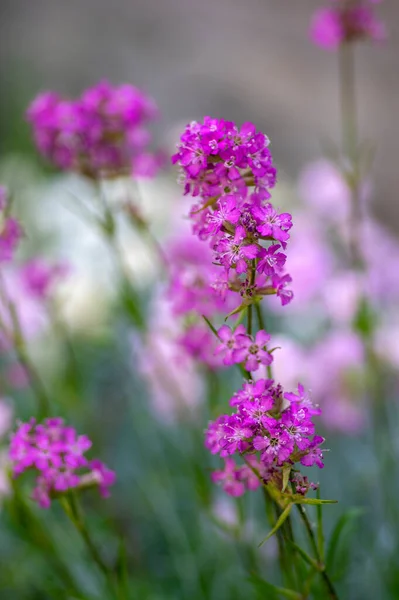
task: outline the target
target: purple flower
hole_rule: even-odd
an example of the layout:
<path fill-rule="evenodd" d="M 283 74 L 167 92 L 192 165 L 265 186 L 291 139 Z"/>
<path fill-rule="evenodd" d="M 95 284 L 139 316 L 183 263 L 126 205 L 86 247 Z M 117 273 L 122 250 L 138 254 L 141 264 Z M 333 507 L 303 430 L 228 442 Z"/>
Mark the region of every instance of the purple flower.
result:
<path fill-rule="evenodd" d="M 34 297 L 41 299 L 45 298 L 49 292 L 55 281 L 63 277 L 68 271 L 66 265 L 60 264 L 56 264 L 51 266 L 41 259 L 36 258 L 27 262 L 21 269 L 20 274 L 23 285 L 28 292 Z"/>
<path fill-rule="evenodd" d="M 244 363 L 244 368 L 248 371 L 254 371 L 258 369 L 261 364 L 268 366 L 272 363 L 273 358 L 271 354 L 267 351 L 266 346 L 270 339 L 270 335 L 266 332 L 262 330 L 257 332 L 254 340 L 251 336 L 245 335 L 240 336 L 238 340 L 239 347 L 233 351 L 233 358 L 235 363 Z"/>
<path fill-rule="evenodd" d="M 319 407 L 314 405 L 309 395 L 302 384 L 298 383 L 298 393 L 285 393 L 283 397 L 291 403 L 297 403 L 298 406 L 305 408 L 310 415 L 320 415 L 321 411 Z"/>
<path fill-rule="evenodd" d="M 85 91 L 78 100 L 67 100 L 52 92 L 39 95 L 31 104 L 27 111 L 27 119 L 32 126 L 34 139 L 40 153 L 62 170 L 73 170 L 94 179 L 105 176 L 109 177 L 145 171 L 147 175 L 154 170 L 154 160 L 150 166 L 150 155 L 146 149 L 150 139 L 150 135 L 146 128 L 148 122 L 155 118 L 157 111 L 153 101 L 136 88 L 126 84 L 115 87 L 104 81 Z"/>
<path fill-rule="evenodd" d="M 308 448 L 310 444 L 309 436 L 314 434 L 314 425 L 310 419 L 310 415 L 306 409 L 297 405 L 299 404 L 292 404 L 289 409 L 285 410 L 282 415 L 281 421 L 290 437 L 295 443 L 300 450 L 304 450 Z"/>
<path fill-rule="evenodd" d="M 245 329 L 244 325 L 239 325 L 235 331 L 231 330 L 229 326 L 223 325 L 217 332 L 219 338 L 222 343 L 215 349 L 215 354 L 221 355 L 223 359 L 223 363 L 227 365 L 231 365 L 235 363 L 234 354 L 235 350 L 238 348 L 243 335 L 245 334 Z"/>
<path fill-rule="evenodd" d="M 223 226 L 226 222 L 235 223 L 239 220 L 241 212 L 237 206 L 237 198 L 233 195 L 229 195 L 218 201 L 216 210 L 207 214 L 209 215 L 207 219 L 209 226 L 209 232 L 214 234 L 221 230 Z"/>
<path fill-rule="evenodd" d="M 260 256 L 260 259 L 257 266 L 257 271 L 266 275 L 272 277 L 277 273 L 281 271 L 285 263 L 287 258 L 285 254 L 281 252 L 276 252 L 282 247 L 278 244 L 274 244 L 268 248 L 263 250 Z"/>
<path fill-rule="evenodd" d="M 78 436 L 73 428 L 65 426 L 61 418 L 49 418 L 42 424 L 37 424 L 34 418 L 28 423 L 20 423 L 17 430 L 11 437 L 9 452 L 14 478 L 20 475 L 25 471 L 31 469 L 36 472 L 36 486 L 33 491 L 32 497 L 42 508 L 47 508 L 50 504 L 53 494 L 61 493 L 73 488 L 78 488 L 85 480 L 98 487 L 102 495 L 107 495 L 108 487 L 115 482 L 115 474 L 98 461 L 94 460 L 89 463 L 84 455 L 92 444 L 86 435 Z"/>
<path fill-rule="evenodd" d="M 234 406 L 239 405 L 246 402 L 253 402 L 256 400 L 258 400 L 264 396 L 269 397 L 270 395 L 268 392 L 273 382 L 273 380 L 260 379 L 256 382 L 248 381 L 244 382 L 242 388 L 231 398 L 230 402 L 230 406 Z"/>
<path fill-rule="evenodd" d="M 221 456 L 225 457 L 236 452 L 242 452 L 246 446 L 247 439 L 252 437 L 252 430 L 244 424 L 243 419 L 238 415 L 232 415 L 226 419 L 222 426 L 223 436 L 220 441 L 221 451 Z"/>
<path fill-rule="evenodd" d="M 246 488 L 244 482 L 240 478 L 242 474 L 242 470 L 238 468 L 233 458 L 227 457 L 229 458 L 225 458 L 224 470 L 214 471 L 211 475 L 212 481 L 215 483 L 221 483 L 223 488 L 226 493 L 234 497 L 242 496 L 245 492 Z"/>
<path fill-rule="evenodd" d="M 278 213 L 270 203 L 268 203 L 262 207 L 254 207 L 254 213 L 258 219 L 263 223 L 258 226 L 258 231 L 265 237 L 273 239 L 280 242 L 284 249 L 289 238 L 289 231 L 292 227 L 292 216 L 288 213 Z"/>
<path fill-rule="evenodd" d="M 280 298 L 282 306 L 286 305 L 292 301 L 294 295 L 292 290 L 286 289 L 286 285 L 292 282 L 292 279 L 290 275 L 287 274 L 282 276 L 276 275 L 272 278 L 272 284 L 276 291 L 276 295 Z"/>
<path fill-rule="evenodd" d="M 238 226 L 235 231 L 234 236 L 227 235 L 219 240 L 219 242 L 214 246 L 217 253 L 217 258 L 221 264 L 225 266 L 227 270 L 232 268 L 236 269 L 238 275 L 246 272 L 248 268 L 248 260 L 251 260 L 257 257 L 260 251 L 260 247 L 256 244 L 248 243 L 244 227 Z"/>
<path fill-rule="evenodd" d="M 212 477 L 214 481 L 226 482 L 226 493 L 241 495 L 245 489 L 236 483 L 244 483 L 246 489 L 257 489 L 261 481 L 266 484 L 282 480 L 282 468 L 286 465 L 292 466 L 299 462 L 306 467 L 316 464 L 321 468 L 323 464 L 320 446 L 324 441 L 322 437 L 314 434 L 315 428 L 312 417 L 316 412 L 304 392 L 303 386 L 299 385 L 299 394 L 284 393 L 283 387 L 272 380 L 261 379 L 257 382 L 245 382 L 241 389 L 233 396 L 230 404 L 237 408 L 237 412 L 230 415 L 223 415 L 209 425 L 206 435 L 205 445 L 214 454 L 219 453 L 222 458 L 229 458 L 234 454 L 240 454 L 247 464 L 239 468 L 232 460 L 227 462 L 224 471 L 219 471 Z M 308 490 L 317 487 L 299 474 L 296 483 L 297 493 L 306 494 Z"/>
<path fill-rule="evenodd" d="M 116 476 L 115 472 L 111 470 L 103 463 L 97 459 L 95 459 L 90 462 L 90 466 L 91 472 L 94 477 L 97 481 L 100 494 L 103 497 L 107 497 L 110 495 L 109 488 L 114 484 L 116 480 Z"/>
<path fill-rule="evenodd" d="M 324 467 L 323 459 L 323 455 L 322 451 L 319 446 L 324 442 L 324 438 L 320 436 L 316 435 L 311 442 L 307 450 L 307 453 L 302 457 L 300 461 L 302 465 L 307 466 L 312 466 L 315 464 L 320 468 Z"/>
<path fill-rule="evenodd" d="M 185 192 L 205 198 L 230 194 L 233 190 L 239 193 L 241 197 L 245 197 L 248 185 L 261 189 L 265 195 L 270 195 L 268 190 L 276 184 L 276 170 L 273 164 L 267 136 L 260 132 L 256 132 L 255 126 L 251 123 L 244 123 L 240 130 L 233 122 L 205 117 L 203 123 L 193 122 L 187 126 L 181 137 L 177 152 L 172 158 L 172 162 L 180 166 Z"/>
<path fill-rule="evenodd" d="M 270 416 L 269 412 L 273 408 L 274 400 L 272 396 L 263 396 L 252 401 L 245 401 L 240 404 L 239 411 L 243 418 L 246 425 L 257 428 L 268 423 Z"/>
<path fill-rule="evenodd" d="M 356 0 L 352 3 L 340 2 L 335 2 L 334 6 L 317 10 L 312 19 L 310 35 L 313 42 L 317 45 L 328 50 L 336 50 L 341 44 L 365 39 L 369 39 L 375 41 L 380 41 L 385 39 L 386 33 L 385 25 L 375 16 L 373 8 L 368 5 L 366 0 Z M 369 3 L 373 3 L 373 0 L 369 0 Z"/>
<path fill-rule="evenodd" d="M 261 460 L 270 465 L 274 462 L 280 465 L 287 461 L 294 449 L 294 443 L 288 434 L 277 426 L 270 429 L 268 435 L 260 436 L 256 436 L 253 441 L 253 445 L 256 450 L 261 451 Z"/>
<path fill-rule="evenodd" d="M 216 454 L 220 452 L 221 448 L 220 442 L 224 436 L 224 431 L 223 426 L 226 422 L 228 417 L 227 415 L 223 415 L 217 418 L 214 422 L 209 422 L 208 428 L 205 433 L 205 445 L 212 454 Z"/>

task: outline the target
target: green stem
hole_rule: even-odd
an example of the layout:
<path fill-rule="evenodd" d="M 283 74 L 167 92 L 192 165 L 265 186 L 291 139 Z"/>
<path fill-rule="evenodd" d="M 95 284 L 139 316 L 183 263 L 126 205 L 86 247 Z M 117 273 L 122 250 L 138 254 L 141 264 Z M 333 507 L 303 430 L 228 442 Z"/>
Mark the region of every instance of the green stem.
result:
<path fill-rule="evenodd" d="M 25 370 L 28 376 L 30 387 L 34 394 L 38 403 L 39 418 L 41 419 L 50 414 L 50 401 L 43 383 L 39 375 L 28 354 L 25 340 L 17 311 L 14 304 L 7 294 L 2 278 L 0 276 L 0 293 L 1 299 L 5 307 L 8 311 L 12 327 L 12 332 L 9 332 L 6 324 L 0 321 L 0 326 L 6 336 L 11 341 L 18 360 L 21 365 Z"/>
<path fill-rule="evenodd" d="M 349 173 L 347 173 L 347 179 L 351 195 L 351 215 L 350 219 L 351 233 L 350 250 L 353 266 L 363 268 L 363 260 L 361 250 L 360 230 L 362 219 L 360 184 L 359 146 L 358 137 L 357 114 L 354 44 L 350 43 L 343 43 L 339 51 L 339 79 L 341 114 L 342 132 L 342 144 L 343 154 L 349 162 Z"/>
<path fill-rule="evenodd" d="M 256 312 L 259 325 L 259 329 L 266 330 L 265 322 L 264 321 L 263 316 L 259 302 L 255 302 L 255 310 Z M 269 379 L 273 379 L 273 375 L 272 366 L 268 364 L 267 369 L 267 375 Z"/>
<path fill-rule="evenodd" d="M 283 581 L 285 584 L 285 577 L 288 584 L 290 584 L 292 580 L 291 575 L 289 572 L 289 566 L 284 546 L 284 538 L 281 530 L 278 530 L 276 534 L 278 546 L 278 557 L 280 568 L 283 577 Z M 266 513 L 271 530 L 274 527 L 275 521 L 279 517 L 278 508 L 269 494 L 265 485 L 262 489 L 264 498 Z"/>
<path fill-rule="evenodd" d="M 339 52 L 339 70 L 340 92 L 341 117 L 342 127 L 342 145 L 345 153 L 352 163 L 356 162 L 358 150 L 357 143 L 358 134 L 357 133 L 357 112 L 354 55 L 354 45 L 351 43 L 345 43 L 341 45 Z"/>
<path fill-rule="evenodd" d="M 114 596 L 117 584 L 116 575 L 110 567 L 105 562 L 91 537 L 90 533 L 85 523 L 81 508 L 75 495 L 72 493 L 60 499 L 62 505 L 66 514 L 81 537 L 94 563 L 95 563 L 106 579 L 110 591 Z"/>
<path fill-rule="evenodd" d="M 302 520 L 305 526 L 306 531 L 309 538 L 310 544 L 320 568 L 320 574 L 322 578 L 326 588 L 328 596 L 331 600 L 338 600 L 338 596 L 330 578 L 327 573 L 321 557 L 314 533 L 310 522 L 305 509 L 301 504 L 296 504 L 298 510 L 300 514 Z"/>
<path fill-rule="evenodd" d="M 252 304 L 248 306 L 247 323 L 247 330 L 249 335 L 252 335 L 253 316 L 253 306 Z"/>

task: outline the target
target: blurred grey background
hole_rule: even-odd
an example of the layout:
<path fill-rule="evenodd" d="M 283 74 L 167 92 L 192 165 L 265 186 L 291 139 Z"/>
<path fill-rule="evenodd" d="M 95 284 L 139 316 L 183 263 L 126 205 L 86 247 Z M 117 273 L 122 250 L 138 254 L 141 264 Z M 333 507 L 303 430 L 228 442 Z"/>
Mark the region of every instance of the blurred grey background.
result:
<path fill-rule="evenodd" d="M 21 115 L 32 96 L 46 88 L 73 95 L 104 77 L 115 83 L 129 81 L 149 92 L 157 101 L 162 113 L 157 132 L 159 141 L 168 141 L 178 125 L 207 114 L 243 121 L 252 120 L 272 138 L 273 152 L 280 171 L 293 181 L 306 162 L 319 156 L 322 137 L 340 141 L 337 80 L 337 56 L 313 46 L 308 39 L 309 20 L 314 9 L 324 3 L 316 0 L 182 0 L 2 0 L 0 4 L 0 109 L 1 153 L 29 151 L 29 133 Z M 398 0 L 386 0 L 377 10 L 388 25 L 390 37 L 387 43 L 379 47 L 363 44 L 357 48 L 357 74 L 362 136 L 376 142 L 377 154 L 374 169 L 375 186 L 374 201 L 376 213 L 399 232 L 397 145 L 399 130 L 397 100 L 399 93 L 398 44 L 397 40 L 399 5 Z"/>

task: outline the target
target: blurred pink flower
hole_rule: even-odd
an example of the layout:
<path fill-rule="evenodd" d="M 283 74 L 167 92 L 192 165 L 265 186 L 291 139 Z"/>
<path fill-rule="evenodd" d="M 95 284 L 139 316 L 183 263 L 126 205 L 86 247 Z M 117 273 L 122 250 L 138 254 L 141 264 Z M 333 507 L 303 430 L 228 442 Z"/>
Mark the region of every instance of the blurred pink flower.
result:
<path fill-rule="evenodd" d="M 349 218 L 350 213 L 351 197 L 349 188 L 338 167 L 328 160 L 321 159 L 310 164 L 304 168 L 300 176 L 298 185 L 299 193 L 302 199 L 315 214 L 327 220 L 327 223 L 331 222 L 343 222 Z"/>
<path fill-rule="evenodd" d="M 49 293 L 56 282 L 66 276 L 69 270 L 68 265 L 61 263 L 49 264 L 43 259 L 38 257 L 30 260 L 21 267 L 19 272 L 23 286 L 28 294 L 39 299 L 44 299 Z"/>
<path fill-rule="evenodd" d="M 13 304 L 17 312 L 18 318 L 24 337 L 28 340 L 37 336 L 46 328 L 48 322 L 45 309 L 42 302 L 31 295 L 26 293 L 26 289 L 21 278 L 20 271 L 13 266 L 3 271 L 3 282 L 7 297 Z M 4 298 L 0 297 L 0 316 L 4 323 L 11 329 L 12 327 L 12 320 L 10 316 L 8 307 L 5 303 Z"/>
<path fill-rule="evenodd" d="M 196 406 L 202 401 L 204 393 L 204 383 L 197 368 L 195 360 L 190 356 L 180 342 L 180 337 L 183 333 L 182 329 L 171 310 L 171 304 L 160 291 L 154 299 L 151 314 L 153 318 L 145 337 L 141 339 L 135 334 L 131 335 L 132 358 L 133 362 L 147 383 L 155 415 L 163 421 L 173 422 L 180 416 L 186 417 L 195 410 Z"/>
<path fill-rule="evenodd" d="M 345 271 L 335 275 L 325 283 L 322 293 L 327 315 L 336 323 L 350 325 L 356 315 L 364 286 L 365 278 L 359 273 L 352 271 Z"/>

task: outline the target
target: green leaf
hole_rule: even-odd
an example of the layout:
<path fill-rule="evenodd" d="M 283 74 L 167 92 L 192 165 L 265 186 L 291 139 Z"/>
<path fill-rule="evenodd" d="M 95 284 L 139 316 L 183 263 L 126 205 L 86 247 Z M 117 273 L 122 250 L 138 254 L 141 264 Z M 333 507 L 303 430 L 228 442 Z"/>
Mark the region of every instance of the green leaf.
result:
<path fill-rule="evenodd" d="M 297 544 L 291 540 L 287 539 L 287 543 L 294 549 L 295 549 L 305 562 L 318 571 L 322 570 L 321 565 L 314 559 L 302 548 Z"/>
<path fill-rule="evenodd" d="M 301 600 L 302 598 L 301 594 L 293 590 L 287 588 L 279 587 L 265 580 L 257 575 L 253 575 L 248 579 L 254 586 L 257 590 L 265 594 L 265 600 L 277 600 L 282 597 L 287 598 L 291 600 Z"/>
<path fill-rule="evenodd" d="M 286 490 L 289 480 L 292 466 L 284 466 L 282 470 L 283 478 L 283 483 L 282 490 L 280 491 L 284 492 Z"/>
<path fill-rule="evenodd" d="M 128 596 L 129 585 L 127 560 L 126 543 L 122 537 L 120 540 L 117 559 L 115 567 L 116 572 L 118 581 L 118 589 L 120 592 L 122 598 L 127 598 Z"/>
<path fill-rule="evenodd" d="M 348 535 L 353 527 L 355 522 L 365 511 L 361 508 L 354 508 L 349 510 L 341 516 L 331 534 L 327 550 L 326 566 L 329 570 L 333 570 L 336 566 L 336 556 L 343 554 L 337 550 L 342 546 L 342 541 L 343 537 Z"/>
<path fill-rule="evenodd" d="M 289 503 L 279 517 L 275 524 L 275 525 L 265 538 L 259 543 L 258 547 L 260 547 L 269 539 L 275 534 L 285 521 L 288 517 L 293 506 L 293 503 Z"/>
<path fill-rule="evenodd" d="M 318 505 L 327 504 L 334 504 L 338 502 L 337 500 L 333 500 L 314 498 L 306 498 L 300 495 L 293 495 L 291 499 L 293 503 L 298 504 Z"/>
<path fill-rule="evenodd" d="M 219 337 L 217 331 L 209 319 L 204 315 L 202 315 L 202 316 L 204 320 L 207 324 L 208 326 L 217 338 L 219 339 Z"/>
<path fill-rule="evenodd" d="M 321 505 L 316 505 L 317 521 L 317 543 L 320 557 L 323 562 L 324 560 L 324 545 L 325 541 L 323 527 L 322 513 L 322 509 Z M 317 499 L 320 499 L 320 488 L 318 488 L 316 493 L 317 495 Z"/>
<path fill-rule="evenodd" d="M 360 302 L 357 312 L 354 319 L 353 326 L 358 333 L 365 338 L 368 338 L 373 332 L 377 324 L 377 318 L 376 314 L 374 310 L 370 304 L 367 299 L 363 298 Z"/>
<path fill-rule="evenodd" d="M 242 303 L 232 311 L 226 315 L 225 320 L 224 318 L 225 323 L 228 319 L 230 317 L 236 314 L 241 313 L 247 309 L 248 308 L 248 304 L 244 303 Z"/>

